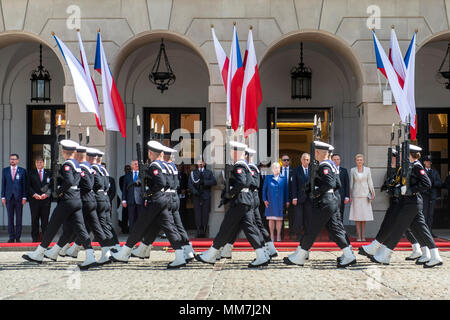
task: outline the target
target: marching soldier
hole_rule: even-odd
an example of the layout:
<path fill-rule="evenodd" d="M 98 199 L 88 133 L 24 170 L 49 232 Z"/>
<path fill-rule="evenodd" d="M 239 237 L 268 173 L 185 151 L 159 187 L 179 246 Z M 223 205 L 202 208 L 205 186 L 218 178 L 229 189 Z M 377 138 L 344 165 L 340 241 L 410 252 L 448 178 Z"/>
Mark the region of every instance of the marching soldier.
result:
<path fill-rule="evenodd" d="M 229 182 L 229 189 L 224 192 L 225 201 L 230 201 L 230 207 L 226 212 L 219 231 L 210 248 L 200 255 L 195 256 L 196 260 L 205 263 L 214 264 L 219 256 L 219 249 L 227 244 L 236 234 L 240 228 L 242 228 L 248 240 L 256 252 L 256 259 L 247 266 L 251 268 L 268 265 L 269 259 L 266 255 L 258 228 L 255 226 L 254 214 L 251 209 L 254 199 L 250 187 L 252 181 L 251 170 L 245 160 L 245 156 L 244 152 L 247 147 L 245 144 L 236 142 L 229 142 L 233 153 L 233 159 L 235 162 Z"/>
<path fill-rule="evenodd" d="M 80 192 L 83 206 L 82 209 L 84 220 L 86 225 L 93 233 L 95 238 L 99 243 L 102 248 L 102 256 L 97 262 L 97 264 L 101 265 L 109 262 L 109 251 L 112 245 L 111 240 L 106 237 L 97 214 L 97 204 L 94 191 L 93 192 L 94 180 L 94 176 L 92 166 L 86 159 L 86 147 L 77 146 L 76 158 L 79 163 L 81 168 Z M 81 247 L 80 240 L 76 235 L 67 223 L 64 223 L 63 234 L 59 240 L 58 245 L 63 247 L 59 253 L 60 256 L 65 256 L 64 251 L 68 249 L 73 238 L 75 238 L 74 246 Z M 56 251 L 53 253 L 55 258 L 56 258 L 57 253 L 54 245 L 53 249 Z"/>
<path fill-rule="evenodd" d="M 74 158 L 76 149 L 78 145 L 76 142 L 69 140 L 62 140 L 60 143 L 62 147 L 62 154 L 65 160 L 60 170 L 57 178 L 58 186 L 56 191 L 58 198 L 58 203 L 52 215 L 47 229 L 43 236 L 43 240 L 36 250 L 21 256 L 26 260 L 33 262 L 42 263 L 44 256 L 54 259 L 50 251 L 45 251 L 61 226 L 66 221 L 69 223 L 79 238 L 81 243 L 86 251 L 86 258 L 84 262 L 79 265 L 79 269 L 84 270 L 96 265 L 94 253 L 91 244 L 91 240 L 84 224 L 82 212 L 82 203 L 80 195 L 80 189 L 78 185 L 81 177 L 81 170 L 79 164 Z"/>
<path fill-rule="evenodd" d="M 378 249 L 375 254 L 371 259 L 374 262 L 389 265 L 391 256 L 395 247 L 408 227 L 410 227 L 413 232 L 419 236 L 425 246 L 430 249 L 430 256 L 423 259 L 419 258 L 415 264 L 423 264 L 425 268 L 429 268 L 443 264 L 431 233 L 426 224 L 423 214 L 423 203 L 421 193 L 431 187 L 431 182 L 422 165 L 419 161 L 421 148 L 414 145 L 410 145 L 409 161 L 412 165 L 409 188 L 405 185 L 400 186 L 401 192 L 399 210 L 395 224 L 388 238 Z"/>
<path fill-rule="evenodd" d="M 261 181 L 259 168 L 257 167 L 255 163 L 251 162 L 253 155 L 257 153 L 255 150 L 248 148 L 245 150 L 245 154 L 246 160 L 251 171 L 252 181 L 250 185 L 250 189 L 252 193 L 253 197 L 253 202 L 251 207 L 251 211 L 253 212 L 256 225 L 260 231 L 261 237 L 261 241 L 265 244 L 265 248 L 270 258 L 278 256 L 277 251 L 271 238 L 269 233 L 263 224 L 259 210 L 260 201 L 259 194 L 260 183 Z M 221 251 L 220 257 L 222 258 L 231 259 L 232 255 L 232 251 L 233 245 L 237 238 L 240 228 L 229 242 L 225 245 Z"/>
<path fill-rule="evenodd" d="M 182 240 L 184 253 L 186 262 L 194 259 L 194 251 L 192 245 L 189 240 L 189 237 L 182 223 L 179 211 L 180 205 L 180 200 L 176 191 L 179 186 L 178 169 L 172 160 L 172 156 L 177 150 L 165 147 L 164 151 L 164 160 L 163 164 L 167 172 L 166 179 L 167 177 L 167 183 L 165 192 L 169 195 L 169 203 L 175 226 Z M 155 223 L 150 226 L 149 230 L 144 237 L 139 247 L 133 250 L 131 256 L 140 258 L 142 259 L 149 258 L 151 249 L 151 245 L 155 240 L 161 228 L 158 223 Z"/>
<path fill-rule="evenodd" d="M 313 197 L 313 213 L 310 226 L 307 230 L 301 245 L 294 254 L 284 258 L 284 263 L 290 265 L 296 265 L 303 266 L 308 257 L 308 253 L 314 242 L 317 236 L 332 218 L 329 228 L 329 232 L 338 245 L 343 251 L 343 257 L 338 260 L 337 267 L 342 268 L 356 263 L 356 259 L 349 244 L 346 239 L 343 226 L 339 219 L 332 219 L 333 215 L 339 212 L 339 205 L 338 200 L 335 194 L 335 190 L 337 187 L 336 176 L 337 174 L 327 160 L 329 152 L 330 145 L 319 141 L 314 141 L 315 147 L 315 157 L 319 163 L 316 178 L 314 182 L 314 190 L 310 190 Z"/>
<path fill-rule="evenodd" d="M 165 233 L 173 249 L 175 249 L 175 260 L 166 267 L 171 268 L 179 268 L 186 265 L 184 254 L 182 247 L 183 242 L 174 224 L 173 217 L 169 210 L 168 204 L 171 200 L 164 191 L 166 187 L 166 176 L 164 167 L 162 163 L 164 146 L 156 141 L 149 141 L 148 146 L 149 150 L 148 155 L 151 161 L 146 173 L 146 189 L 144 214 L 139 217 L 124 246 L 116 253 L 111 253 L 111 260 L 118 262 L 127 262 L 136 243 L 140 241 L 153 223 L 158 223 Z"/>

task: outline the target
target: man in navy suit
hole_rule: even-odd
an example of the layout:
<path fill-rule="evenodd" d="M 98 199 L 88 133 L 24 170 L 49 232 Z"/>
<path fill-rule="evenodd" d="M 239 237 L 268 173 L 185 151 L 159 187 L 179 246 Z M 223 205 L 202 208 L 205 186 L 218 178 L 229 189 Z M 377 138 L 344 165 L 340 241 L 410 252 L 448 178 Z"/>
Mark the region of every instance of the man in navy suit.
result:
<path fill-rule="evenodd" d="M 341 160 L 341 158 L 339 154 L 333 154 L 332 159 L 336 166 L 339 171 L 339 176 L 341 184 L 341 188 L 339 189 L 338 190 L 340 194 L 341 200 L 340 206 L 341 220 L 343 222 L 345 207 L 346 204 L 349 203 L 350 193 L 350 188 L 349 177 L 347 169 L 340 166 Z"/>
<path fill-rule="evenodd" d="M 311 217 L 312 211 L 312 203 L 311 199 L 307 194 L 305 190 L 306 186 L 309 182 L 310 176 L 310 156 L 308 153 L 304 153 L 301 158 L 302 165 L 296 168 L 296 170 L 293 176 L 292 185 L 292 204 L 294 208 L 295 218 L 294 222 L 296 227 L 297 236 L 296 240 L 301 241 L 306 231 Z M 302 229 L 303 231 L 303 236 L 302 234 Z"/>
<path fill-rule="evenodd" d="M 8 224 L 9 242 L 20 242 L 20 240 L 22 229 L 22 209 L 27 200 L 26 181 L 26 171 L 23 167 L 18 167 L 19 157 L 17 154 L 10 154 L 10 166 L 3 169 L 2 176 L 2 204 L 7 207 L 8 217 Z M 14 219 L 15 218 L 16 222 L 14 225 Z"/>
<path fill-rule="evenodd" d="M 143 211 L 143 206 L 144 202 L 142 196 L 142 191 L 141 182 L 139 179 L 139 165 L 137 160 L 132 160 L 131 165 L 132 171 L 126 174 L 124 180 L 122 202 L 123 207 L 128 209 L 129 229 L 131 233 L 134 224 Z"/>
<path fill-rule="evenodd" d="M 293 198 L 292 195 L 292 185 L 294 173 L 295 172 L 294 168 L 290 167 L 290 158 L 288 154 L 283 154 L 281 158 L 282 163 L 282 167 L 280 169 L 280 176 L 285 177 L 288 182 L 287 187 L 288 185 L 288 196 L 289 202 L 286 204 L 284 209 L 287 215 L 289 228 L 289 235 L 292 236 L 295 234 L 295 216 L 294 210 L 292 205 L 291 207 L 291 202 Z M 281 231 L 281 237 L 284 238 L 284 222 Z"/>

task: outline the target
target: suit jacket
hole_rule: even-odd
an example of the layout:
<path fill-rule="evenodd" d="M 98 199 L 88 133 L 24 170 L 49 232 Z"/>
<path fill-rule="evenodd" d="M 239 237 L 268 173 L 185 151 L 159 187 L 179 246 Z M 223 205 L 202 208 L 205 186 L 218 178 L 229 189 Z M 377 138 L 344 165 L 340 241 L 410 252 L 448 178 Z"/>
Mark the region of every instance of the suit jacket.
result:
<path fill-rule="evenodd" d="M 188 182 L 188 186 L 194 196 L 200 197 L 204 200 L 211 198 L 211 192 L 210 188 L 216 185 L 217 183 L 216 179 L 212 171 L 205 168 L 202 173 L 197 169 L 191 172 Z"/>
<path fill-rule="evenodd" d="M 15 201 L 20 199 L 27 198 L 26 185 L 26 170 L 21 167 L 17 167 L 15 174 L 15 178 L 13 182 L 12 178 L 11 167 L 9 166 L 4 168 L 2 174 L 2 198 L 5 198 L 7 200 L 11 200 L 14 195 Z"/>
<path fill-rule="evenodd" d="M 291 190 L 292 199 L 297 199 L 298 204 L 299 203 L 303 203 L 308 199 L 307 195 L 305 191 L 305 185 L 308 184 L 309 180 L 310 171 L 311 169 L 309 165 L 308 168 L 308 176 L 309 177 L 305 176 L 304 170 L 302 165 L 300 165 L 300 166 L 296 168 L 293 177 L 292 181 Z"/>
<path fill-rule="evenodd" d="M 351 169 L 350 183 L 351 197 L 368 197 L 369 191 L 374 194 L 375 194 L 373 183 L 371 176 L 371 171 L 369 167 L 364 167 L 361 180 L 358 176 L 357 166 Z"/>
<path fill-rule="evenodd" d="M 43 169 L 43 180 L 41 183 L 37 168 L 32 170 L 28 170 L 27 179 L 27 187 L 28 197 L 29 201 L 40 201 L 38 202 L 50 201 L 53 187 L 52 171 L 45 169 Z M 40 195 L 44 193 L 50 196 L 45 200 L 37 200 L 33 198 L 33 195 L 36 194 Z"/>
<path fill-rule="evenodd" d="M 293 198 L 292 192 L 292 188 L 293 178 L 295 174 L 295 169 L 290 166 L 289 165 L 288 179 L 287 183 L 288 193 L 288 202 L 291 202 Z M 280 175 L 284 176 L 283 175 L 283 167 L 281 167 L 280 170 Z"/>
<path fill-rule="evenodd" d="M 133 170 L 125 175 L 123 186 L 123 188 L 122 201 L 126 201 L 128 205 L 135 205 L 133 204 L 142 205 L 143 203 L 142 192 L 142 188 L 139 183 L 138 184 L 139 178 L 135 183 L 133 180 Z"/>
<path fill-rule="evenodd" d="M 109 181 L 110 183 L 110 187 L 107 192 L 108 196 L 110 200 L 111 203 L 116 195 L 116 183 L 114 178 L 110 176 L 108 176 Z"/>
<path fill-rule="evenodd" d="M 341 184 L 341 188 L 339 189 L 339 193 L 341 197 L 341 202 L 344 202 L 345 198 L 350 198 L 350 185 L 348 172 L 346 168 L 340 167 L 339 168 L 339 176 Z"/>
<path fill-rule="evenodd" d="M 436 200 L 438 192 L 438 188 L 442 188 L 442 182 L 440 178 L 439 174 L 436 170 L 432 169 L 429 170 L 425 169 L 428 176 L 432 184 L 432 187 L 427 191 L 423 193 L 431 198 L 431 200 Z"/>

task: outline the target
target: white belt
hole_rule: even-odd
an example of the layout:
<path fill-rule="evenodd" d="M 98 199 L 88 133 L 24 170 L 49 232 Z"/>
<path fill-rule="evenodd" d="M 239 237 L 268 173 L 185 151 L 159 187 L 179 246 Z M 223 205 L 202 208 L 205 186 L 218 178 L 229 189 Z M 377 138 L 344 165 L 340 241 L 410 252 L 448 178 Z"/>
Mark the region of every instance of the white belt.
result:
<path fill-rule="evenodd" d="M 104 192 L 104 189 L 100 189 L 98 190 L 96 191 L 98 192 Z"/>
<path fill-rule="evenodd" d="M 328 189 L 330 190 L 326 191 L 326 193 L 334 193 L 334 190 L 332 189 Z"/>
<path fill-rule="evenodd" d="M 70 189 L 78 190 L 78 186 L 71 186 Z"/>
<path fill-rule="evenodd" d="M 242 191 L 240 192 L 249 192 L 249 188 L 244 188 L 240 190 Z"/>
<path fill-rule="evenodd" d="M 176 190 L 169 189 L 164 192 L 171 193 L 176 193 Z"/>

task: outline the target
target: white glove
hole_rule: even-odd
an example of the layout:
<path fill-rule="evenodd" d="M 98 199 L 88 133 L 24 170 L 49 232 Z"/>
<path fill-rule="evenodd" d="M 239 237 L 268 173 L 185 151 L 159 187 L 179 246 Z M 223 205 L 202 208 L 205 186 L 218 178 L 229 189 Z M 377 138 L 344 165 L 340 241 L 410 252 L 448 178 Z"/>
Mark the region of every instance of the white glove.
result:
<path fill-rule="evenodd" d="M 404 195 L 406 194 L 407 187 L 406 186 L 402 186 L 401 189 L 401 194 Z"/>

